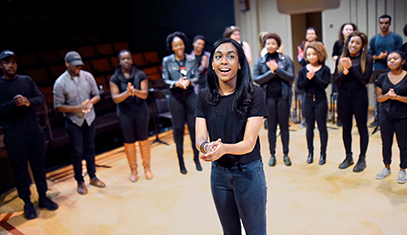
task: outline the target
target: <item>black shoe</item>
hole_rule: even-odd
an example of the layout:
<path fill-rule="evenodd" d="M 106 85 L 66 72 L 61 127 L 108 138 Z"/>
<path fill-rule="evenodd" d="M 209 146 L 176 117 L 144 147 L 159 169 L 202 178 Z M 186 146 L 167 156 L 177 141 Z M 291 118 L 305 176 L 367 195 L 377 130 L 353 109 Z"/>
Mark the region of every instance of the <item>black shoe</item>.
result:
<path fill-rule="evenodd" d="M 365 169 L 367 165 L 366 164 L 365 156 L 359 156 L 358 162 L 357 163 L 353 169 L 353 172 L 361 172 Z"/>
<path fill-rule="evenodd" d="M 195 162 L 196 166 L 196 170 L 198 171 L 202 171 L 202 167 L 199 161 Z"/>
<path fill-rule="evenodd" d="M 308 165 L 309 164 L 313 163 L 313 153 L 309 153 L 307 160 Z"/>
<path fill-rule="evenodd" d="M 342 125 L 341 119 L 338 119 L 337 122 L 337 126 L 339 127 L 343 126 Z"/>
<path fill-rule="evenodd" d="M 275 154 L 271 154 L 271 156 L 269 160 L 268 165 L 271 166 L 271 167 L 276 165 L 276 159 Z"/>
<path fill-rule="evenodd" d="M 347 156 L 343 162 L 339 165 L 339 169 L 345 169 L 354 164 L 353 159 L 351 156 Z"/>
<path fill-rule="evenodd" d="M 321 154 L 319 162 L 319 165 L 324 165 L 326 162 L 326 154 Z"/>
<path fill-rule="evenodd" d="M 45 208 L 50 211 L 54 211 L 58 209 L 59 208 L 58 204 L 57 204 L 51 200 L 47 197 L 43 198 L 40 198 L 39 201 L 39 207 L 41 208 Z"/>
<path fill-rule="evenodd" d="M 288 155 L 286 153 L 283 158 L 285 166 L 286 165 L 287 166 L 291 166 L 292 164 Z"/>
<path fill-rule="evenodd" d="M 33 203 L 29 202 L 24 205 L 24 214 L 26 219 L 28 220 L 35 219 L 37 216 L 37 214 L 34 207 Z"/>

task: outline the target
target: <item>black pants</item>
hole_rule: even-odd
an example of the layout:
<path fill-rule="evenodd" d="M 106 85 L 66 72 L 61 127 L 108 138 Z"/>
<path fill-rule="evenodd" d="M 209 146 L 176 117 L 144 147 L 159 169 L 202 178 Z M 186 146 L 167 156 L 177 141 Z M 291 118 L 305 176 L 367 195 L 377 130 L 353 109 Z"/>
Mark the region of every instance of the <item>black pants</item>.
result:
<path fill-rule="evenodd" d="M 271 154 L 275 154 L 276 142 L 276 138 L 277 124 L 279 124 L 281 132 L 281 138 L 283 149 L 283 154 L 288 154 L 289 150 L 289 121 L 290 105 L 289 98 L 271 99 L 268 98 L 266 101 L 267 105 L 267 109 L 268 115 L 267 119 L 268 131 L 269 148 Z"/>
<path fill-rule="evenodd" d="M 80 127 L 75 124 L 68 118 L 66 118 L 65 123 L 69 136 L 71 147 L 71 161 L 73 165 L 75 177 L 75 180 L 79 183 L 84 181 L 82 174 L 82 160 L 85 159 L 86 163 L 87 171 L 91 179 L 95 177 L 96 170 L 95 167 L 95 126 L 94 122 L 89 126 L 86 121 L 85 121 L 81 127 Z"/>
<path fill-rule="evenodd" d="M 172 124 L 174 141 L 176 145 L 176 148 L 178 159 L 183 162 L 183 146 L 184 136 L 185 122 L 188 128 L 191 141 L 191 146 L 193 150 L 194 156 L 194 160 L 199 160 L 199 153 L 195 146 L 195 116 L 194 118 L 195 111 L 195 107 L 196 93 L 190 93 L 181 100 L 176 98 L 172 95 L 170 95 L 169 100 L 169 107 L 172 117 Z"/>
<path fill-rule="evenodd" d="M 326 98 L 325 94 L 320 94 L 314 101 L 314 95 L 310 95 L 306 94 L 304 104 L 303 103 L 304 110 L 304 114 L 306 122 L 306 136 L 308 149 L 309 153 L 313 153 L 314 150 L 313 143 L 315 125 L 315 121 L 317 122 L 319 133 L 320 135 L 321 147 L 320 154 L 326 154 L 327 143 L 328 139 L 327 124 L 326 126 L 327 121 L 327 117 L 328 107 Z"/>
<path fill-rule="evenodd" d="M 19 135 L 5 135 L 4 142 L 10 161 L 14 176 L 19 197 L 26 203 L 30 201 L 30 188 L 31 180 L 29 176 L 27 162 L 29 162 L 31 167 L 38 193 L 40 198 L 46 197 L 47 185 L 45 171 L 45 157 L 46 145 L 43 131 L 40 128 L 39 130 L 26 133 Z"/>
<path fill-rule="evenodd" d="M 385 165 L 390 165 L 391 163 L 392 152 L 392 148 L 394 133 L 396 133 L 396 137 L 400 153 L 400 169 L 407 169 L 407 118 L 401 119 L 393 119 L 389 118 L 385 112 L 380 112 L 379 119 L 380 123 L 380 127 L 382 142 L 382 149 L 383 161 Z"/>
<path fill-rule="evenodd" d="M 360 155 L 365 157 L 367 149 L 369 138 L 367 125 L 368 109 L 368 100 L 367 91 L 363 90 L 356 93 L 351 93 L 339 92 L 338 103 L 338 108 L 341 115 L 342 125 L 343 142 L 347 156 L 352 154 L 352 137 L 351 133 L 353 124 L 353 115 L 355 118 L 360 138 Z"/>

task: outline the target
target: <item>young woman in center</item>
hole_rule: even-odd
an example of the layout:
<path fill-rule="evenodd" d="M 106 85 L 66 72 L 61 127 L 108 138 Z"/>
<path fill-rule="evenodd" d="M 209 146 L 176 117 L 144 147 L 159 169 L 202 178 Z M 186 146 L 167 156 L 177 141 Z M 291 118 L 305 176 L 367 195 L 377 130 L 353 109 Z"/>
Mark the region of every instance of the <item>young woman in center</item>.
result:
<path fill-rule="evenodd" d="M 369 138 L 367 126 L 368 108 L 368 97 L 366 85 L 368 84 L 372 73 L 373 59 L 368 53 L 367 45 L 368 41 L 367 35 L 358 31 L 353 31 L 345 42 L 342 55 L 337 61 L 337 72 L 335 75 L 334 81 L 338 88 L 338 110 L 341 115 L 342 125 L 342 137 L 346 153 L 346 157 L 339 166 L 340 169 L 345 169 L 354 164 L 352 153 L 352 137 L 353 115 L 355 118 L 360 138 L 360 150 L 358 162 L 353 169 L 354 172 L 362 172 L 366 167 L 366 154 Z"/>
<path fill-rule="evenodd" d="M 198 96 L 195 115 L 196 119 L 196 146 L 203 154 L 200 158 L 207 162 L 212 162 L 211 179 L 211 185 L 212 195 L 223 230 L 223 233 L 232 235 L 241 234 L 241 220 L 247 234 L 266 235 L 266 184 L 258 135 L 264 119 L 267 115 L 266 107 L 262 90 L 253 84 L 249 67 L 242 48 L 236 41 L 229 38 L 225 38 L 216 42 L 210 56 L 208 72 L 207 88 L 201 90 Z"/>
<path fill-rule="evenodd" d="M 313 140 L 314 135 L 315 121 L 317 122 L 321 144 L 319 165 L 322 165 L 326 163 L 326 151 L 328 138 L 327 125 L 326 127 L 328 106 L 325 90 L 330 81 L 330 71 L 329 67 L 325 66 L 325 61 L 327 58 L 327 53 L 324 45 L 320 42 L 312 42 L 307 45 L 305 52 L 307 65 L 301 68 L 298 74 L 297 87 L 301 90 L 305 90 L 305 96 L 303 105 L 306 124 L 306 135 L 308 150 L 308 154 L 307 163 L 310 164 L 313 162 L 314 153 Z"/>

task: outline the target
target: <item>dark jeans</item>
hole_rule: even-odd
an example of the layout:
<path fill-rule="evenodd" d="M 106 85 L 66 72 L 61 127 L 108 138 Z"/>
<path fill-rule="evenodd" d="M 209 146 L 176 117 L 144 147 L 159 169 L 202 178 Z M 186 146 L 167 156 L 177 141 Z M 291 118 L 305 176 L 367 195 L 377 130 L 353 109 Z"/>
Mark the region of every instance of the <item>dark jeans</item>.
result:
<path fill-rule="evenodd" d="M 191 141 L 191 146 L 193 150 L 194 154 L 194 160 L 198 160 L 199 154 L 198 150 L 195 147 L 195 116 L 194 118 L 195 111 L 195 107 L 196 93 L 191 93 L 182 100 L 180 100 L 171 95 L 170 94 L 169 101 L 169 107 L 172 117 L 172 124 L 174 141 L 176 145 L 176 149 L 179 160 L 183 162 L 183 147 L 184 135 L 185 123 L 187 123 L 188 128 Z"/>
<path fill-rule="evenodd" d="M 313 143 L 315 124 L 315 120 L 317 123 L 320 136 L 321 146 L 320 154 L 326 154 L 327 143 L 328 139 L 327 124 L 326 126 L 327 121 L 327 117 L 328 107 L 326 98 L 324 94 L 320 94 L 324 96 L 314 101 L 313 96 L 306 95 L 304 103 L 304 114 L 306 122 L 306 136 L 308 149 L 309 153 L 313 153 L 314 150 Z"/>
<path fill-rule="evenodd" d="M 338 108 L 341 115 L 343 137 L 343 141 L 345 148 L 346 154 L 352 155 L 352 137 L 351 133 L 353 124 L 353 114 L 355 118 L 360 138 L 360 155 L 365 157 L 367 149 L 369 138 L 367 125 L 368 109 L 368 99 L 366 91 L 361 91 L 356 94 L 347 94 L 339 93 L 338 102 Z"/>
<path fill-rule="evenodd" d="M 38 193 L 40 198 L 46 197 L 47 185 L 45 171 L 45 157 L 46 145 L 43 131 L 40 128 L 38 131 L 34 131 L 20 135 L 5 135 L 4 142 L 10 161 L 14 176 L 19 197 L 26 203 L 30 201 L 30 188 L 31 180 L 28 171 L 28 161 L 31 167 Z"/>
<path fill-rule="evenodd" d="M 65 118 L 65 125 L 67 129 L 71 146 L 71 160 L 74 168 L 75 180 L 79 183 L 84 181 L 82 174 L 82 160 L 85 159 L 86 163 L 87 171 L 91 179 L 96 177 L 95 160 L 95 126 L 94 122 L 89 126 L 86 121 L 85 121 L 81 127 L 78 126 L 72 122 L 69 118 Z"/>
<path fill-rule="evenodd" d="M 394 133 L 396 133 L 396 137 L 400 153 L 400 169 L 407 169 L 407 118 L 401 119 L 392 119 L 387 116 L 384 112 L 380 112 L 379 119 L 380 123 L 380 127 L 382 142 L 382 147 L 383 161 L 385 165 L 390 165 L 391 163 L 392 152 L 392 148 Z"/>
<path fill-rule="evenodd" d="M 279 124 L 281 132 L 281 138 L 283 149 L 283 154 L 288 154 L 289 150 L 289 116 L 290 110 L 289 99 L 280 98 L 276 100 L 274 99 L 266 99 L 268 116 L 267 118 L 268 132 L 269 148 L 271 154 L 275 154 L 276 140 L 277 124 Z"/>
<path fill-rule="evenodd" d="M 222 227 L 225 235 L 236 235 L 241 234 L 241 226 L 240 221 L 241 219 L 247 235 L 266 235 L 266 212 L 267 188 L 263 168 L 263 164 L 260 159 L 244 165 L 236 166 L 229 169 L 221 166 L 215 162 L 212 163 L 211 180 L 211 188 L 213 198 Z"/>

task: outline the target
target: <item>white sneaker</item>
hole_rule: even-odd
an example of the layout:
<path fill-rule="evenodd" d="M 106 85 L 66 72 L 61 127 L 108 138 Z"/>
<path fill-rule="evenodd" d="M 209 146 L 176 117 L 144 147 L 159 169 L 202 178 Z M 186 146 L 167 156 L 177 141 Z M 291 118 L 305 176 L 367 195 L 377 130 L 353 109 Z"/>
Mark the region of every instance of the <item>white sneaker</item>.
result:
<path fill-rule="evenodd" d="M 390 170 L 385 167 L 384 169 L 379 172 L 376 176 L 376 179 L 380 180 L 385 178 L 391 174 L 391 170 Z"/>
<path fill-rule="evenodd" d="M 402 184 L 406 183 L 406 172 L 401 170 L 400 170 L 398 174 L 398 178 L 397 182 L 400 184 Z"/>

